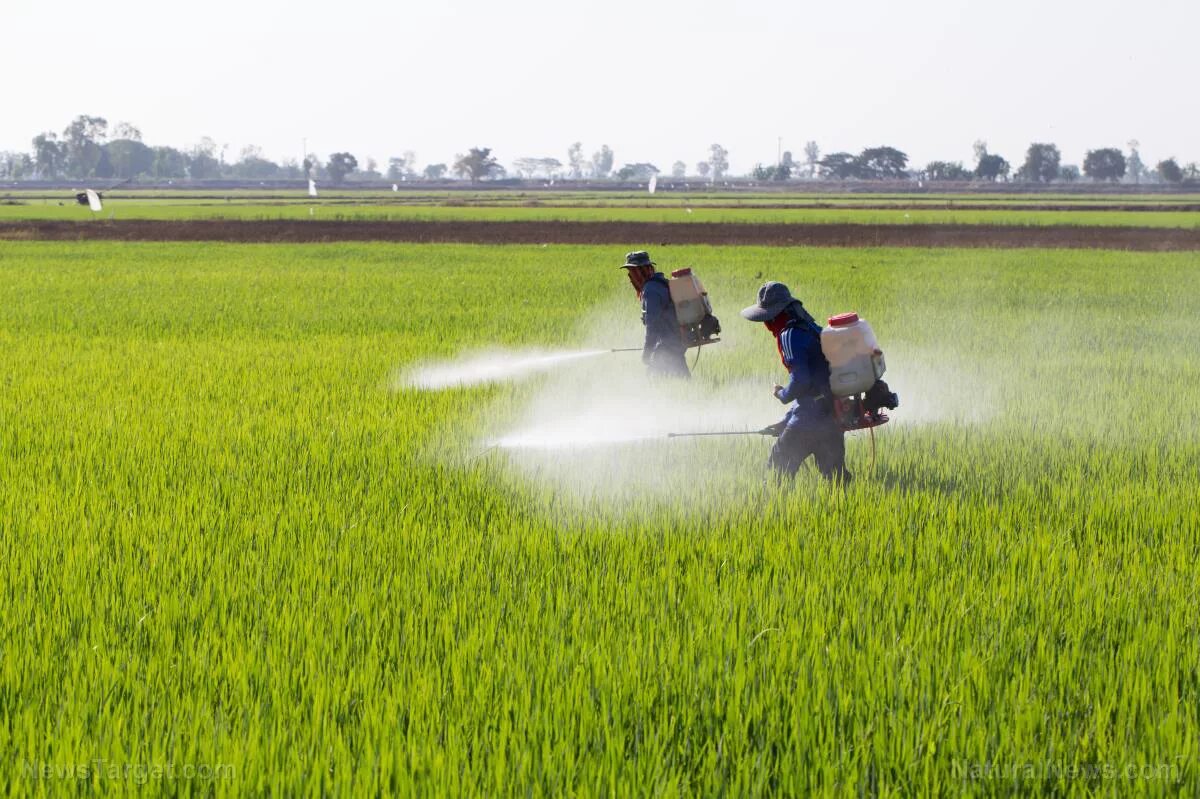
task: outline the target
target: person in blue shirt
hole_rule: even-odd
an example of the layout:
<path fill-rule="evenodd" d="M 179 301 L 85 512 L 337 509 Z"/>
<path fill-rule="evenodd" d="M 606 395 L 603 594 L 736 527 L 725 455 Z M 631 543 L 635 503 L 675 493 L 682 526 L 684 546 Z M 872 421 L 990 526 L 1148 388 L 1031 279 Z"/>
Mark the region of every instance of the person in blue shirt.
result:
<path fill-rule="evenodd" d="M 635 251 L 627 254 L 624 268 L 642 304 L 642 320 L 645 327 L 645 337 L 642 359 L 651 375 L 684 378 L 691 377 L 685 358 L 685 346 L 671 298 L 667 278 L 656 267 L 646 251 Z"/>
<path fill-rule="evenodd" d="M 819 471 L 824 478 L 847 483 L 853 478 L 845 466 L 844 432 L 834 418 L 829 366 L 823 354 L 820 341 L 821 328 L 782 282 L 769 282 L 760 287 L 757 304 L 744 309 L 741 314 L 748 320 L 763 323 L 775 337 L 782 362 L 790 376 L 787 386 L 774 386 L 773 394 L 780 402 L 791 405 L 783 420 L 769 429 L 779 436 L 771 452 L 770 465 L 781 474 L 793 477 L 809 455 L 814 457 Z"/>

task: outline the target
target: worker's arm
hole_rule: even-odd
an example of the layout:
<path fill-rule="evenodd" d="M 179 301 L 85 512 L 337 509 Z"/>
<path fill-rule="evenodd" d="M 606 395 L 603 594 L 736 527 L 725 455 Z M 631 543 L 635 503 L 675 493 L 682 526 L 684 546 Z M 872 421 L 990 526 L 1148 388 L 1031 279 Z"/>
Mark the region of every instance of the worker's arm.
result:
<path fill-rule="evenodd" d="M 813 386 L 813 380 L 808 365 L 808 347 L 819 346 L 819 340 L 796 328 L 789 328 L 781 333 L 781 345 L 783 360 L 789 371 L 790 377 L 788 384 L 775 392 L 775 396 L 782 403 L 786 404 L 811 394 Z"/>

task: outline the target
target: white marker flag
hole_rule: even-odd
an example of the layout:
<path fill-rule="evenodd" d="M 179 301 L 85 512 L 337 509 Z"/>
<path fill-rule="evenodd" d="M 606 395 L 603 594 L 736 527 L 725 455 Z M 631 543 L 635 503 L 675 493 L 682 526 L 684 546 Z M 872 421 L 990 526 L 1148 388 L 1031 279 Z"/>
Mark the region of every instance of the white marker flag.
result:
<path fill-rule="evenodd" d="M 657 174 L 651 175 L 648 185 L 648 190 L 649 194 L 654 194 L 656 190 L 657 182 Z"/>
<path fill-rule="evenodd" d="M 317 188 L 314 180 L 310 179 L 308 189 L 308 194 L 310 197 L 314 197 L 318 196 L 317 192 Z"/>
<path fill-rule="evenodd" d="M 90 189 L 85 190 L 90 208 L 93 212 L 102 212 L 102 207 L 101 198 L 97 192 Z"/>

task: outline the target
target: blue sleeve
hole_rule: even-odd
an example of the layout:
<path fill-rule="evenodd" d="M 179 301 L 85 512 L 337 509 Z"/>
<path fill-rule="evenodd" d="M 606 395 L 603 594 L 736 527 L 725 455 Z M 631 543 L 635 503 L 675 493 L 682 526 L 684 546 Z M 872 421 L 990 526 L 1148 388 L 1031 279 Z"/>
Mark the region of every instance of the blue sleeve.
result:
<path fill-rule="evenodd" d="M 657 282 L 647 283 L 644 289 L 642 299 L 643 315 L 646 331 L 644 351 L 653 352 L 662 342 L 670 340 L 670 335 L 679 336 L 678 331 L 674 329 L 671 317 L 667 312 L 670 301 L 668 289 Z"/>
<path fill-rule="evenodd" d="M 790 328 L 783 331 L 780 340 L 784 362 L 789 370 L 790 378 L 788 385 L 775 395 L 781 402 L 787 404 L 803 396 L 809 395 L 813 387 L 813 376 L 809 368 L 809 348 L 815 344 L 819 346 L 820 341 L 796 328 Z"/>

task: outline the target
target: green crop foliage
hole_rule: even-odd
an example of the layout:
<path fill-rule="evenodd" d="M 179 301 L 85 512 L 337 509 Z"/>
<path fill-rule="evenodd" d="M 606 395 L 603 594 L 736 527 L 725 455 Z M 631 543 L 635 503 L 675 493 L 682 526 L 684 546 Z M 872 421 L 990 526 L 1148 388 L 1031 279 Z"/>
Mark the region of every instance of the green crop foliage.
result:
<path fill-rule="evenodd" d="M 766 277 L 788 281 L 818 317 L 856 307 L 880 335 L 903 406 L 880 432 L 874 470 L 864 436 L 848 442 L 855 484 L 839 492 L 804 471 L 793 486 L 764 481 L 765 440 L 656 441 L 595 451 L 571 450 L 532 468 L 510 452 L 479 453 L 484 443 L 516 422 L 552 378 L 430 392 L 395 386 L 397 369 L 486 347 L 550 349 L 600 343 L 611 328 L 636 345 L 640 330 L 634 298 L 617 267 L 624 248 L 425 245 L 252 245 L 0 243 L 0 745 L 0 791 L 11 794 L 124 793 L 137 781 L 156 793 L 262 795 L 1186 795 L 1200 793 L 1200 473 L 1199 259 L 1194 253 L 652 247 L 663 266 L 695 265 L 727 330 L 678 396 L 733 390 L 767 424 L 780 414 L 767 390 L 782 375 L 770 336 L 736 316 Z M 625 462 L 651 466 L 646 490 L 605 491 Z M 595 486 L 563 484 L 560 472 L 599 463 Z M 614 355 L 586 369 L 637 373 L 637 359 Z"/>

